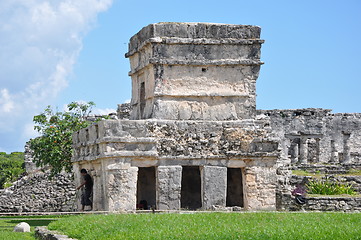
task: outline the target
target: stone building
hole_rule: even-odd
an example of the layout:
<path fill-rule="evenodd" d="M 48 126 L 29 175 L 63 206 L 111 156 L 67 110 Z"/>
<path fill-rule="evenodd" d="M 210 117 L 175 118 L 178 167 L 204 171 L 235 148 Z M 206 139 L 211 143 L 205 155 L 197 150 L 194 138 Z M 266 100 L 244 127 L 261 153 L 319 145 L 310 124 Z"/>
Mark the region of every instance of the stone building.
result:
<path fill-rule="evenodd" d="M 279 201 L 289 190 L 287 168 L 292 165 L 323 164 L 360 164 L 361 126 L 361 114 L 331 114 L 330 110 L 318 109 L 278 110 L 256 110 L 256 82 L 261 65 L 260 56 L 261 45 L 264 41 L 260 39 L 260 28 L 256 26 L 200 23 L 159 23 L 146 26 L 131 38 L 126 56 L 130 59 L 131 69 L 129 73 L 132 80 L 132 98 L 130 106 L 121 105 L 117 120 L 104 120 L 73 134 L 74 151 L 73 162 L 77 181 L 80 181 L 79 170 L 86 167 L 94 179 L 94 210 L 134 210 L 143 199 L 148 205 L 160 210 L 197 209 L 214 209 L 218 207 L 241 207 L 247 210 L 275 210 Z"/>
<path fill-rule="evenodd" d="M 194 209 L 210 209 L 214 206 L 238 206 L 247 209 L 275 209 L 276 173 L 276 162 L 279 158 L 278 142 L 272 135 L 269 120 L 256 119 L 255 87 L 260 68 L 260 49 L 263 42 L 260 38 L 260 28 L 255 26 L 196 23 L 160 23 L 148 25 L 132 37 L 129 44 L 129 52 L 125 55 L 130 59 L 131 67 L 130 74 L 132 81 L 132 109 L 129 120 L 108 120 L 99 122 L 74 134 L 74 168 L 76 173 L 81 168 L 89 169 L 94 179 L 94 210 L 133 210 L 140 201 L 146 200 L 149 205 L 161 210 Z"/>

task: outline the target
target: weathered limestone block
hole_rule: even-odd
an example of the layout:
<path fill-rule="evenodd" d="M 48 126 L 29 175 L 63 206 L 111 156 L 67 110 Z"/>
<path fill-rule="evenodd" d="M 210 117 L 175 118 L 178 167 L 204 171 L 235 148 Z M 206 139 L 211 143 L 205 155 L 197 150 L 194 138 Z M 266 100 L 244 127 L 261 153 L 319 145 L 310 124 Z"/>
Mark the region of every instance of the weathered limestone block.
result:
<path fill-rule="evenodd" d="M 159 166 L 157 169 L 157 206 L 159 210 L 176 210 L 180 209 L 181 186 L 182 174 L 182 166 Z"/>
<path fill-rule="evenodd" d="M 203 209 L 211 209 L 212 205 L 221 206 L 226 206 L 226 202 L 227 180 L 227 168 L 225 167 L 208 166 L 204 166 L 202 170 L 203 179 L 202 183 L 203 187 L 202 186 L 203 196 Z"/>
<path fill-rule="evenodd" d="M 123 167 L 116 164 L 108 166 L 107 175 L 107 188 L 108 210 L 111 211 L 135 210 L 136 206 L 136 192 L 138 168 L 136 167 L 123 168 Z"/>
<path fill-rule="evenodd" d="M 245 198 L 245 206 L 250 210 L 276 210 L 276 183 L 277 181 L 275 168 L 271 166 L 253 164 L 253 166 L 249 166 L 245 168 L 245 192 L 244 190 Z"/>

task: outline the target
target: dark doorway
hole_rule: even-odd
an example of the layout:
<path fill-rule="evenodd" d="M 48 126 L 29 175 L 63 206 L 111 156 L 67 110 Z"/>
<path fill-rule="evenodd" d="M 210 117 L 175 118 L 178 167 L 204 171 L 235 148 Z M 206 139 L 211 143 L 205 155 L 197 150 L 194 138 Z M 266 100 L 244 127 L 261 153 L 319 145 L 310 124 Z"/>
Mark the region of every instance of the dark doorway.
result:
<path fill-rule="evenodd" d="M 242 173 L 242 169 L 240 168 L 227 168 L 227 189 L 226 206 L 235 206 L 244 207 L 243 196 L 243 188 Z"/>
<path fill-rule="evenodd" d="M 181 194 L 181 208 L 187 209 L 194 210 L 198 209 L 202 207 L 201 196 L 201 183 L 200 170 L 198 166 L 183 166 L 182 171 Z"/>
<path fill-rule="evenodd" d="M 146 210 L 151 208 L 152 206 L 156 207 L 156 186 L 155 167 L 139 167 L 138 170 L 137 192 L 137 208 Z"/>
<path fill-rule="evenodd" d="M 143 114 L 144 116 L 145 103 L 146 105 L 145 96 L 145 84 L 143 81 L 140 86 L 140 118 L 142 119 L 144 118 Z"/>

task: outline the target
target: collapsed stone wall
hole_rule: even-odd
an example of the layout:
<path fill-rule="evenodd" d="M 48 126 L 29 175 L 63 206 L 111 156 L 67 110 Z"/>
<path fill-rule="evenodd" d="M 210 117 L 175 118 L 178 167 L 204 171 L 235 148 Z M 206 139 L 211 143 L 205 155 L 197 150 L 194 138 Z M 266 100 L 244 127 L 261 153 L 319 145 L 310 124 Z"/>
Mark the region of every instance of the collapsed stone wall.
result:
<path fill-rule="evenodd" d="M 361 211 L 361 198 L 359 197 L 346 196 L 342 197 L 338 196 L 337 197 L 331 196 L 323 196 L 314 197 L 306 196 L 306 202 L 304 205 L 300 205 L 295 202 L 295 198 L 291 195 L 291 191 L 286 192 L 281 196 L 278 190 L 277 203 L 277 209 L 284 211 L 298 211 L 302 210 L 309 211 L 342 211 L 346 212 L 353 211 Z M 337 182 L 341 182 L 345 184 L 352 185 L 353 189 L 359 194 L 361 194 L 361 176 L 335 175 L 338 172 L 336 171 L 325 176 L 320 179 L 322 180 L 326 180 Z M 314 178 L 311 176 L 304 176 L 290 175 L 288 183 L 292 190 L 299 184 L 305 184 Z M 308 164 L 307 169 L 311 171 L 319 171 L 316 169 L 324 169 L 328 173 L 327 168 L 330 167 L 330 170 L 336 166 L 319 166 L 314 168 Z M 343 173 L 347 170 L 343 167 L 339 167 L 339 173 Z M 355 169 L 361 169 L 361 165 L 350 165 Z M 279 187 L 285 187 L 285 185 L 279 182 Z"/>
<path fill-rule="evenodd" d="M 307 109 L 263 110 L 257 110 L 257 115 L 270 118 L 270 126 L 273 130 L 274 134 L 280 139 L 280 144 L 281 156 L 278 163 L 277 175 L 278 179 L 277 190 L 277 209 L 282 210 L 290 210 L 295 209 L 293 199 L 291 192 L 299 182 L 293 180 L 298 176 L 292 176 L 292 170 L 304 170 L 308 172 L 320 172 L 328 174 L 336 174 L 345 173 L 352 169 L 360 169 L 361 163 L 361 113 L 339 113 L 333 114 L 330 110 L 326 109 L 306 108 Z M 342 181 L 349 180 L 357 191 L 359 188 L 358 177 L 349 177 L 336 179 Z M 318 211 L 325 207 L 317 207 Z M 313 207 L 309 207 L 309 210 L 316 209 Z M 330 208 L 337 209 L 332 207 L 332 199 Z"/>
<path fill-rule="evenodd" d="M 49 173 L 38 172 L 34 172 L 21 178 L 10 187 L 1 191 L 0 194 L 0 212 L 65 212 L 74 211 L 78 208 L 75 203 L 76 194 L 74 182 L 71 174 L 67 173 L 58 174 L 51 180 L 49 180 Z"/>
<path fill-rule="evenodd" d="M 304 109 L 284 110 L 258 110 L 257 114 L 268 116 L 270 119 L 272 128 L 279 137 L 282 151 L 282 158 L 290 161 L 293 165 L 310 163 L 313 164 L 338 163 L 344 164 L 361 163 L 361 113 L 340 113 L 332 114 L 331 110 L 325 109 L 308 108 Z"/>

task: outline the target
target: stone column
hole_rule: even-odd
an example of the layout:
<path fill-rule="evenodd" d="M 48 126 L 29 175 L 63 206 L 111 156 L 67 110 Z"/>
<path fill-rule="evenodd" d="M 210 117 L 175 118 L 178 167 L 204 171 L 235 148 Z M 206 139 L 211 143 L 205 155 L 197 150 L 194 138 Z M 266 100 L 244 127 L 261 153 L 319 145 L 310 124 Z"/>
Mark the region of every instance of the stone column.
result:
<path fill-rule="evenodd" d="M 244 205 L 245 209 L 249 210 L 252 209 L 258 209 L 262 206 L 261 205 L 257 198 L 257 191 L 256 176 L 256 172 L 250 167 L 246 167 L 244 170 L 244 176 L 243 183 L 245 187 L 244 188 Z"/>
<path fill-rule="evenodd" d="M 225 167 L 208 166 L 204 166 L 202 170 L 202 203 L 203 209 L 211 209 L 212 205 L 222 206 L 226 206 L 227 179 L 227 168 Z"/>
<path fill-rule="evenodd" d="M 300 157 L 299 162 L 302 164 L 307 164 L 308 150 L 307 141 L 308 143 L 308 138 L 302 137 L 300 139 L 300 145 L 299 150 L 300 152 L 299 159 Z"/>
<path fill-rule="evenodd" d="M 245 168 L 243 181 L 245 186 L 244 189 L 244 205 L 245 209 L 250 210 L 276 210 L 276 184 L 277 180 L 275 168 L 267 166 L 259 167 L 261 166 L 250 166 Z"/>
<path fill-rule="evenodd" d="M 156 188 L 156 195 L 157 209 L 162 210 L 180 210 L 181 189 L 182 171 L 182 166 L 158 166 L 156 173 L 156 178 L 157 183 Z"/>
<path fill-rule="evenodd" d="M 341 163 L 351 163 L 350 149 L 349 142 L 350 136 L 351 134 L 347 132 L 343 132 L 343 162 Z"/>
<path fill-rule="evenodd" d="M 293 147 L 293 156 L 291 164 L 292 162 L 292 164 L 296 164 L 298 162 L 299 158 L 298 159 L 299 153 L 299 146 L 297 142 L 292 143 L 294 144 Z"/>
<path fill-rule="evenodd" d="M 131 167 L 127 168 L 122 168 L 124 169 L 114 168 L 108 169 L 107 176 L 107 189 L 108 207 L 107 207 L 109 211 L 113 211 L 136 210 L 136 191 L 138 171 L 138 167 Z"/>
<path fill-rule="evenodd" d="M 315 138 L 316 144 L 316 150 L 315 163 L 318 163 L 320 160 L 320 138 Z"/>
<path fill-rule="evenodd" d="M 335 143 L 335 141 L 333 140 L 331 140 L 331 163 L 337 163 L 339 162 L 339 158 Z"/>
<path fill-rule="evenodd" d="M 104 202 L 105 204 L 104 197 L 103 187 L 102 178 L 102 170 L 100 164 L 94 164 L 94 171 L 91 172 L 91 176 L 93 179 L 93 184 L 94 182 L 93 189 L 93 210 L 95 211 L 99 211 L 104 209 Z"/>

